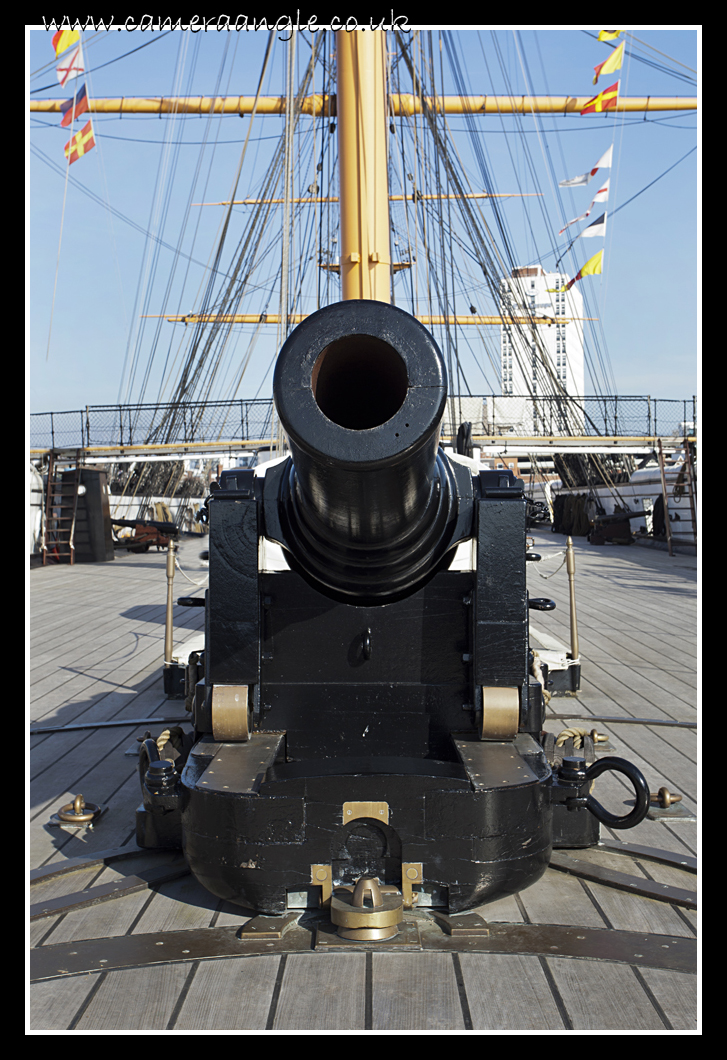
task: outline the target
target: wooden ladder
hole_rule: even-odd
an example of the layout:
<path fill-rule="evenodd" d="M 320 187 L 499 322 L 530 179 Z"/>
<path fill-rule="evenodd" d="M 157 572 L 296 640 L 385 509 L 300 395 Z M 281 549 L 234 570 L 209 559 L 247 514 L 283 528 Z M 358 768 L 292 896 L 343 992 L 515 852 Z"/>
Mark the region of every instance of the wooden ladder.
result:
<path fill-rule="evenodd" d="M 73 564 L 75 559 L 74 538 L 79 491 L 81 450 L 76 450 L 75 467 L 70 471 L 61 471 L 54 451 L 50 450 L 49 458 L 48 477 L 45 501 L 45 514 L 43 540 L 43 566 L 52 561 Z"/>
<path fill-rule="evenodd" d="M 688 539 L 689 544 L 697 545 L 696 490 L 696 480 L 690 444 L 686 437 L 684 443 L 685 457 L 679 477 L 679 481 L 671 484 L 672 490 L 668 490 L 665 472 L 665 464 L 661 441 L 658 439 L 658 458 L 660 471 L 665 519 L 665 528 L 669 554 L 674 556 L 672 544 L 674 538 Z M 668 513 L 668 499 L 677 495 L 677 490 L 688 496 L 692 526 L 691 534 L 675 532 L 672 528 Z"/>

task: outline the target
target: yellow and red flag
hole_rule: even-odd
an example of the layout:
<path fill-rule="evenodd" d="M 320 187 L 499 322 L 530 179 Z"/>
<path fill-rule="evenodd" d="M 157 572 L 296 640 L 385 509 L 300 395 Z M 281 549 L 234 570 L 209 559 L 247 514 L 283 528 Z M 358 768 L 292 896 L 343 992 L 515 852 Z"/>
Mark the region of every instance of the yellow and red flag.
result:
<path fill-rule="evenodd" d="M 65 146 L 64 151 L 70 165 L 92 149 L 95 145 L 95 141 L 91 122 L 90 119 L 80 132 L 74 135 L 71 139 Z"/>
<path fill-rule="evenodd" d="M 72 30 L 60 30 L 53 35 L 52 43 L 57 57 L 73 45 L 77 44 L 80 40 L 80 35 L 78 31 Z"/>
<path fill-rule="evenodd" d="M 622 42 L 612 53 L 610 57 L 594 68 L 595 74 L 593 81 L 594 86 L 598 82 L 599 76 L 614 72 L 622 67 L 625 44 Z"/>
<path fill-rule="evenodd" d="M 617 105 L 618 95 L 620 82 L 618 81 L 587 102 L 584 107 L 580 112 L 581 115 L 592 113 L 599 113 L 611 109 L 615 109 Z"/>
<path fill-rule="evenodd" d="M 598 253 L 588 260 L 573 279 L 566 285 L 566 290 L 570 289 L 574 283 L 588 275 L 602 274 L 603 252 L 602 248 Z"/>

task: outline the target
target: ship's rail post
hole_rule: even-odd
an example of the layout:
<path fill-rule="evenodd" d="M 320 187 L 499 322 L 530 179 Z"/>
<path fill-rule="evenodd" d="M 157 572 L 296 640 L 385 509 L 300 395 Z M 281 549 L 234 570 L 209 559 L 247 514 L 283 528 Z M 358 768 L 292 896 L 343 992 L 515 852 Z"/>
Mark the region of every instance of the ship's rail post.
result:
<path fill-rule="evenodd" d="M 575 592 L 575 554 L 572 539 L 570 535 L 567 539 L 566 552 L 566 566 L 569 583 L 570 609 L 570 627 L 571 655 L 574 660 L 578 660 L 579 656 L 579 646 L 576 609 Z"/>
<path fill-rule="evenodd" d="M 166 564 L 167 591 L 166 604 L 164 655 L 164 666 L 166 670 L 173 665 L 173 585 L 177 543 L 173 540 L 169 540 Z"/>

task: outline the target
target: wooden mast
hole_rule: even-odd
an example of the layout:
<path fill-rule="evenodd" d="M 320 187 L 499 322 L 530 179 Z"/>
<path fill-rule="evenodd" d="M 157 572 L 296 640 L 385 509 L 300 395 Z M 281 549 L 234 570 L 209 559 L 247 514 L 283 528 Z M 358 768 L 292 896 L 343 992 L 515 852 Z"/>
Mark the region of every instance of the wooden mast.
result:
<path fill-rule="evenodd" d="M 341 230 L 340 270 L 343 299 L 371 299 L 389 303 L 391 299 L 391 277 L 390 232 L 387 164 L 385 52 L 385 31 L 341 31 L 336 33 L 338 134 Z"/>

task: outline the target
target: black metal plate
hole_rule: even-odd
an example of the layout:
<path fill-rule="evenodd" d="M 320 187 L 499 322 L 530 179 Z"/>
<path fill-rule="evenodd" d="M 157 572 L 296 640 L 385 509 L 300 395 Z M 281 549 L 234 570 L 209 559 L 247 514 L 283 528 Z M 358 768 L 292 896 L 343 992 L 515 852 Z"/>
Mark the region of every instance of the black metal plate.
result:
<path fill-rule="evenodd" d="M 692 973 L 696 972 L 697 940 L 693 938 L 555 925 L 490 924 L 490 935 L 454 936 L 446 934 L 434 920 L 419 914 L 405 916 L 406 929 L 401 942 L 359 943 L 337 939 L 315 948 L 375 949 L 386 951 L 408 949 L 552 956 L 606 961 Z M 34 948 L 30 952 L 31 982 L 96 971 L 226 957 L 307 952 L 312 950 L 317 922 L 293 925 L 280 940 L 240 939 L 238 928 L 214 928 L 78 941 Z M 418 932 L 419 942 L 414 944 L 413 939 Z"/>

